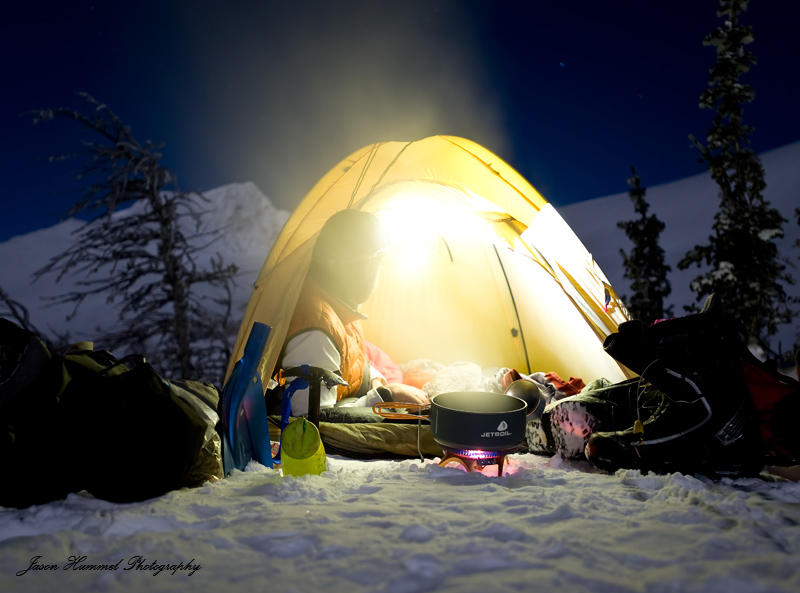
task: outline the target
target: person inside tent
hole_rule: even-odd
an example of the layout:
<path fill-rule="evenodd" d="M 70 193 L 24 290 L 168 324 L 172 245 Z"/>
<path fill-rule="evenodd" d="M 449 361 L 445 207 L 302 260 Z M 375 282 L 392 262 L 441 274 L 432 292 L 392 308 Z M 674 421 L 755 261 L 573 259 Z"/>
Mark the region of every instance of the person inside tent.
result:
<path fill-rule="evenodd" d="M 397 382 L 389 382 L 379 368 L 379 360 L 368 354 L 382 351 L 365 340 L 361 322 L 366 316 L 359 312 L 359 306 L 369 298 L 375 288 L 381 263 L 389 244 L 379 219 L 370 212 L 347 209 L 334 214 L 324 225 L 313 248 L 312 262 L 291 321 L 278 363 L 279 368 L 286 369 L 307 365 L 338 373 L 349 385 L 329 388 L 321 386 L 320 409 L 337 406 L 368 407 L 380 401 L 408 402 L 427 404 L 427 395 L 417 388 Z M 309 412 L 309 388 L 294 391 L 291 403 L 291 416 L 303 416 Z"/>

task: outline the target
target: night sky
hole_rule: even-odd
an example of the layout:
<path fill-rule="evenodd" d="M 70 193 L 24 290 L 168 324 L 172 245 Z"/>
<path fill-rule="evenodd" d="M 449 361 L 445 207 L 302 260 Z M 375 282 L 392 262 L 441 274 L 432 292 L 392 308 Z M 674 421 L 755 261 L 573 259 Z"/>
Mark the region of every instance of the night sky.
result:
<path fill-rule="evenodd" d="M 41 107 L 79 106 L 75 91 L 86 91 L 111 107 L 141 140 L 165 141 L 163 163 L 177 174 L 181 188 L 207 190 L 232 182 L 253 181 L 279 207 L 291 210 L 324 173 L 354 150 L 377 141 L 415 139 L 436 134 L 460 135 L 480 143 L 504 158 L 556 206 L 624 191 L 633 164 L 649 187 L 704 171 L 687 134 L 706 135 L 713 113 L 697 107 L 716 53 L 701 40 L 721 23 L 717 0 L 511 1 L 330 0 L 260 1 L 149 0 L 84 2 L 75 0 L 6 6 L 0 26 L 3 91 L 0 100 L 0 158 L 6 215 L 0 219 L 0 240 L 58 222 L 82 187 L 70 175 L 82 162 L 49 163 L 48 156 L 79 149 L 83 136 L 72 121 L 34 123 L 22 112 Z M 741 21 L 754 27 L 757 66 L 741 79 L 756 89 L 756 101 L 745 109 L 745 122 L 756 127 L 752 146 L 758 153 L 800 140 L 800 44 L 796 42 L 800 3 L 796 0 L 752 0 Z"/>

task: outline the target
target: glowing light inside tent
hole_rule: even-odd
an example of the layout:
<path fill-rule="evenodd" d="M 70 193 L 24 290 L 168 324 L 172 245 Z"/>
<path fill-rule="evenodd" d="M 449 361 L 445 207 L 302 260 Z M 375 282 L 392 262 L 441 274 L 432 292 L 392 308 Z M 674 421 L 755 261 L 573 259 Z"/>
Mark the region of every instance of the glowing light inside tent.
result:
<path fill-rule="evenodd" d="M 426 261 L 430 254 L 440 247 L 442 239 L 446 241 L 451 238 L 476 238 L 491 243 L 498 241 L 498 237 L 493 233 L 491 222 L 483 218 L 466 208 L 436 199 L 432 199 L 430 195 L 422 195 L 410 193 L 395 196 L 385 209 L 377 213 L 383 223 L 398 261 L 403 265 L 411 267 L 417 266 Z"/>

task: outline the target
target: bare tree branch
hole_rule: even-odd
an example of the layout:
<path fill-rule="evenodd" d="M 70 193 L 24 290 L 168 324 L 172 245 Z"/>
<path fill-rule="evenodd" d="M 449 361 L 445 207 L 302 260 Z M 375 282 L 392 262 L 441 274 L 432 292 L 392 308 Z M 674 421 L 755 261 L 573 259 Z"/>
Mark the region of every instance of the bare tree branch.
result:
<path fill-rule="evenodd" d="M 172 173 L 160 164 L 162 146 L 150 142 L 140 143 L 118 116 L 87 93 L 79 93 L 90 113 L 69 108 L 44 109 L 33 112 L 35 122 L 63 118 L 72 119 L 101 138 L 96 141 L 84 141 L 84 150 L 76 155 L 89 159 L 78 176 L 98 180 L 88 185 L 70 211 L 70 215 L 89 212 L 95 217 L 76 231 L 74 243 L 34 273 L 35 279 L 54 274 L 57 282 L 68 276 L 78 278 L 76 289 L 49 299 L 51 305 L 72 304 L 74 313 L 91 295 L 105 295 L 106 302 L 118 305 L 119 325 L 105 336 L 110 348 L 130 348 L 146 355 L 162 373 L 189 379 L 222 380 L 235 329 L 231 322 L 232 282 L 237 271 L 235 266 L 224 264 L 219 254 L 207 262 L 207 248 L 222 235 L 220 231 L 201 232 L 207 198 L 201 194 L 181 191 Z"/>

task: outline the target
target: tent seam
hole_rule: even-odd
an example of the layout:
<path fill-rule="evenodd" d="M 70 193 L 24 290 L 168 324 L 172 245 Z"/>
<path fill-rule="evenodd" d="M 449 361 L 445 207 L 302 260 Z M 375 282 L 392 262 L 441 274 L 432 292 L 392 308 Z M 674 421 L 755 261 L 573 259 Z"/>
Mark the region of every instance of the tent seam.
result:
<path fill-rule="evenodd" d="M 438 136 L 455 146 L 456 146 L 480 162 L 483 166 L 487 168 L 504 181 L 530 205 L 535 208 L 537 212 L 541 210 L 541 208 L 528 199 L 527 195 L 508 179 L 504 177 L 499 171 L 493 168 L 491 164 L 487 162 L 473 152 L 449 138 L 444 136 Z M 511 165 L 507 165 L 512 169 Z"/>

